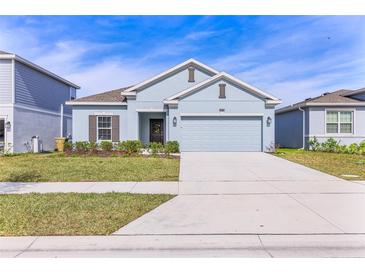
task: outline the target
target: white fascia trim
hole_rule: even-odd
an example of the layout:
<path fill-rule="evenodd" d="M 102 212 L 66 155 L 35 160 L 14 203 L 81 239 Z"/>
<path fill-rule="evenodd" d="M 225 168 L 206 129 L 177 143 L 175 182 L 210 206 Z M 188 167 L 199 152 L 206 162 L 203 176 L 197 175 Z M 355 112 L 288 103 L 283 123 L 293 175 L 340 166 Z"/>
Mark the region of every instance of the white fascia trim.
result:
<path fill-rule="evenodd" d="M 216 74 L 220 73 L 216 70 L 196 60 L 191 58 L 182 63 L 179 64 L 159 74 L 136 85 L 129 88 L 122 92 L 122 94 L 124 94 L 135 90 L 141 88 L 146 85 L 152 82 L 159 80 L 159 79 L 168 75 L 180 69 L 181 68 L 190 64 L 195 65 L 202 68 L 207 71 L 213 73 L 211 74 Z"/>
<path fill-rule="evenodd" d="M 314 138 L 314 137 L 321 138 L 365 138 L 365 135 L 350 135 L 352 134 L 346 135 L 340 135 L 342 134 L 337 135 L 333 134 L 323 135 L 310 135 L 306 134 L 305 137 Z"/>
<path fill-rule="evenodd" d="M 178 104 L 178 100 L 164 100 L 163 103 L 169 105 L 177 105 Z"/>
<path fill-rule="evenodd" d="M 281 103 L 283 101 L 279 100 L 266 100 L 266 105 L 277 105 Z"/>
<path fill-rule="evenodd" d="M 261 97 L 267 98 L 273 102 L 278 102 L 275 104 L 279 104 L 281 101 L 277 98 L 262 91 L 236 78 L 224 72 L 222 72 L 200 83 L 180 92 L 166 99 L 167 101 L 176 100 L 180 98 L 181 97 L 189 95 L 191 93 L 197 89 L 206 86 L 215 81 L 220 79 L 224 79 L 229 80 L 242 87 Z"/>
<path fill-rule="evenodd" d="M 127 103 L 125 102 L 78 102 L 68 101 L 64 104 L 69 105 L 106 105 L 104 106 L 113 105 L 111 106 L 119 105 L 117 106 L 127 105 Z"/>
<path fill-rule="evenodd" d="M 307 103 L 306 106 L 347 106 L 345 107 L 350 106 L 365 106 L 365 102 L 358 102 L 354 103 Z"/>
<path fill-rule="evenodd" d="M 77 85 L 53 73 L 29 61 L 21 57 L 14 54 L 1 54 L 0 57 L 0 59 L 8 59 L 15 60 L 28 66 L 49 76 L 63 83 L 73 87 L 77 89 L 80 89 L 80 86 Z"/>
<path fill-rule="evenodd" d="M 166 112 L 166 110 L 164 109 L 136 109 L 136 112 L 140 112 L 155 113 Z"/>
<path fill-rule="evenodd" d="M 265 115 L 262 113 L 235 113 L 221 112 L 219 113 L 181 113 L 180 116 L 185 117 L 218 117 L 222 116 L 229 117 L 261 117 Z"/>

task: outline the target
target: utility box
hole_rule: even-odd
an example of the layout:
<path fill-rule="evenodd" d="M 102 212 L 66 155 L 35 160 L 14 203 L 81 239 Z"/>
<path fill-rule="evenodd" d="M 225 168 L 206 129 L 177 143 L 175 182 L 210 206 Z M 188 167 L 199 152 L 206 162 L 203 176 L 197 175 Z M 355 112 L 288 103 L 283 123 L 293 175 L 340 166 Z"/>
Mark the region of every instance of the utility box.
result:
<path fill-rule="evenodd" d="M 33 136 L 32 139 L 32 152 L 35 153 L 39 153 L 40 151 L 40 143 L 39 136 Z"/>

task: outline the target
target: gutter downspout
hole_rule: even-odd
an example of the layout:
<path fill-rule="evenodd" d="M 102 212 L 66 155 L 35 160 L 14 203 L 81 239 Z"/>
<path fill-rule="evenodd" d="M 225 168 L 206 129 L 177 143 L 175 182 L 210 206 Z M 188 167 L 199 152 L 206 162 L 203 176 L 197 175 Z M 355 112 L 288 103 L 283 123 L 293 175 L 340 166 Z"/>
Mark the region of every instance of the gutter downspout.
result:
<path fill-rule="evenodd" d="M 60 106 L 60 137 L 63 137 L 63 128 L 64 112 L 64 108 L 62 103 Z"/>
<path fill-rule="evenodd" d="M 298 108 L 303 114 L 303 143 L 302 148 L 304 151 L 305 147 L 305 110 L 300 107 Z"/>

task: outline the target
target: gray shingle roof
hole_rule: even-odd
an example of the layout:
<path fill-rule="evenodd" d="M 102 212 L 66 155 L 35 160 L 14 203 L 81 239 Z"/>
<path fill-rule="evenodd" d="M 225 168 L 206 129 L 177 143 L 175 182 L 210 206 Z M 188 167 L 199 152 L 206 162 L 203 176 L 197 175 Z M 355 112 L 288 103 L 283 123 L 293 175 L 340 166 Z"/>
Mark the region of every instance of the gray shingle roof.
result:
<path fill-rule="evenodd" d="M 73 102 L 120 102 L 125 102 L 126 100 L 126 98 L 120 94 L 120 93 L 130 87 L 125 87 L 123 88 L 117 89 L 100 93 L 93 95 L 80 98 L 77 99 L 72 101 Z"/>
<path fill-rule="evenodd" d="M 11 54 L 11 53 L 0 50 L 0 54 Z"/>
<path fill-rule="evenodd" d="M 292 105 L 281 108 L 276 111 L 278 113 L 294 110 L 312 103 L 319 104 L 335 104 L 333 103 L 339 104 L 343 103 L 344 104 L 348 104 L 365 103 L 365 102 L 354 98 L 348 97 L 350 95 L 354 92 L 354 90 L 342 89 L 332 92 L 325 93 L 319 96 L 307 99 L 299 102 Z"/>

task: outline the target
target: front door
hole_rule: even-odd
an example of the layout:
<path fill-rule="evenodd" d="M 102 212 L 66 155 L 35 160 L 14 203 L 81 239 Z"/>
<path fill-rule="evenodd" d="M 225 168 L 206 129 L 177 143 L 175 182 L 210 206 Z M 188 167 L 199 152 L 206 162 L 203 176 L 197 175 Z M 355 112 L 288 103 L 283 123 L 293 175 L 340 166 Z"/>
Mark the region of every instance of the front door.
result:
<path fill-rule="evenodd" d="M 164 143 L 164 130 L 163 119 L 150 119 L 150 142 L 153 142 Z"/>
<path fill-rule="evenodd" d="M 4 119 L 0 119 L 0 150 L 3 150 L 4 149 L 5 141 L 5 121 Z"/>

